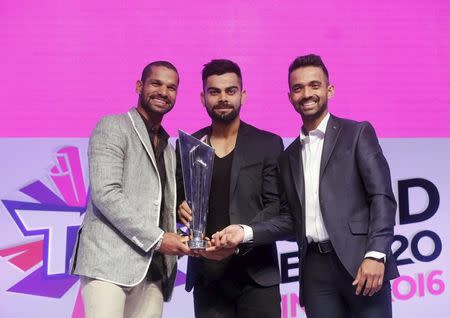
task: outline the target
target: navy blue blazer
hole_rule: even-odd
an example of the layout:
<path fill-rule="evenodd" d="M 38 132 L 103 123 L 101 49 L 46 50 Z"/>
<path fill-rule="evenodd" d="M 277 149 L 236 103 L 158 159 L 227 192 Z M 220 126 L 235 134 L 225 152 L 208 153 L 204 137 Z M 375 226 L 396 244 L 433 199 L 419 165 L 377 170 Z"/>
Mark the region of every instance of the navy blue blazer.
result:
<path fill-rule="evenodd" d="M 331 115 L 326 130 L 320 167 L 319 200 L 324 223 L 337 256 L 350 274 L 355 277 L 366 252 L 375 251 L 387 254 L 384 280 L 393 279 L 399 275 L 391 250 L 395 222 L 396 204 L 391 185 L 390 171 L 373 128 L 369 122 L 356 122 Z M 297 138 L 280 156 L 279 163 L 281 186 L 281 211 L 279 216 L 271 220 L 253 225 L 254 245 L 265 244 L 276 239 L 284 239 L 288 234 L 296 233 L 299 252 L 300 301 L 302 302 L 301 284 L 303 275 L 302 266 L 307 247 L 305 232 L 305 198 L 303 169 L 300 138 Z"/>

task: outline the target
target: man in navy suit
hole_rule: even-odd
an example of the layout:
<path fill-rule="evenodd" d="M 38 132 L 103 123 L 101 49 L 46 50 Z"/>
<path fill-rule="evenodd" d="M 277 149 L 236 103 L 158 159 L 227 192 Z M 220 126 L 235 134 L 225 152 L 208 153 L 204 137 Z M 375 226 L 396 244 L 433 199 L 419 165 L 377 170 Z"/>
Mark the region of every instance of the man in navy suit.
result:
<path fill-rule="evenodd" d="M 281 184 L 281 213 L 272 219 L 248 226 L 231 225 L 214 236 L 216 247 L 231 247 L 243 242 L 252 242 L 255 246 L 283 238 L 292 233 L 296 234 L 299 252 L 300 303 L 305 306 L 307 317 L 392 317 L 390 280 L 399 275 L 391 250 L 396 208 L 396 202 L 392 191 L 389 167 L 380 147 L 373 127 L 367 122 L 357 122 L 335 117 L 328 112 L 328 99 L 334 95 L 334 86 L 330 84 L 327 69 L 319 56 L 310 54 L 296 58 L 289 67 L 289 100 L 302 118 L 303 122 L 299 137 L 284 151 L 279 160 Z"/>

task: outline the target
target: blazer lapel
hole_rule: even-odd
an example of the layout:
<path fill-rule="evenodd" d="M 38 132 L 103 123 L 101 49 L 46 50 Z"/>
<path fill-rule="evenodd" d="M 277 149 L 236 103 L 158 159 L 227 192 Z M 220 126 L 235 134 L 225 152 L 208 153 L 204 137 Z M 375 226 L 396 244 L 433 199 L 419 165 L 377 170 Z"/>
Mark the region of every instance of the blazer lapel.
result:
<path fill-rule="evenodd" d="M 301 153 L 302 147 L 299 136 L 293 143 L 290 147 L 289 159 L 289 163 L 293 180 L 294 180 L 295 189 L 302 208 L 302 212 L 303 214 L 304 200 L 304 176 L 302 158 Z"/>
<path fill-rule="evenodd" d="M 230 202 L 232 201 L 233 195 L 236 188 L 237 183 L 240 170 L 242 163 L 245 159 L 245 140 L 248 132 L 247 125 L 241 121 L 238 133 L 232 162 L 232 166 L 230 180 L 230 190 L 229 194 Z"/>
<path fill-rule="evenodd" d="M 149 156 L 152 163 L 155 169 L 157 170 L 156 161 L 152 146 L 150 143 L 150 137 L 149 137 L 147 129 L 144 122 L 143 121 L 135 107 L 128 112 L 128 114 L 131 120 L 135 131 Z"/>
<path fill-rule="evenodd" d="M 341 130 L 339 123 L 333 115 L 330 115 L 330 118 L 328 122 L 324 139 L 323 149 L 322 153 L 320 169 L 320 178 L 322 178 L 325 169 L 328 163 L 337 141 Z"/>

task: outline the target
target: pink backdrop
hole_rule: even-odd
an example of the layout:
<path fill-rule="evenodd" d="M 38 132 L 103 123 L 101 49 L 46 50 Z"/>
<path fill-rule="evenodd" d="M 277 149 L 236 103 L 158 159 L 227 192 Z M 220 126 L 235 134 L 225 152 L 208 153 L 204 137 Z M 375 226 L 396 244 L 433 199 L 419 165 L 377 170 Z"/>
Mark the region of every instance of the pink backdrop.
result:
<path fill-rule="evenodd" d="M 155 59 L 169 59 L 180 69 L 181 83 L 176 107 L 166 118 L 164 124 L 173 136 L 179 127 L 192 132 L 209 121 L 199 102 L 201 83 L 200 73 L 202 65 L 213 58 L 231 58 L 241 65 L 249 98 L 241 115 L 248 122 L 286 137 L 298 135 L 299 119 L 287 99 L 287 67 L 295 56 L 312 52 L 322 55 L 329 69 L 332 81 L 336 86 L 336 96 L 330 103 L 331 110 L 337 115 L 372 121 L 380 137 L 450 137 L 450 96 L 447 92 L 450 85 L 450 2 L 444 0 L 358 1 L 230 1 L 219 3 L 212 1 L 146 1 L 24 0 L 20 1 L 1 1 L 0 6 L 0 137 L 88 137 L 97 119 L 106 114 L 123 112 L 136 103 L 134 85 L 144 65 Z"/>

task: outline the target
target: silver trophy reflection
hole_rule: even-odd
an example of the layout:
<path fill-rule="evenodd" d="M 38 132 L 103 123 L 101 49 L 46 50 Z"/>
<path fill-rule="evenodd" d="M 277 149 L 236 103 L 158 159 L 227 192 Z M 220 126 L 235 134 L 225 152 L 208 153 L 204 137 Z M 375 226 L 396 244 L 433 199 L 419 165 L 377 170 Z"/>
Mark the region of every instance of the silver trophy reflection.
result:
<path fill-rule="evenodd" d="M 184 187 L 186 200 L 192 211 L 192 220 L 190 223 L 190 230 L 191 238 L 187 245 L 192 249 L 205 249 L 207 246 L 205 239 L 206 224 L 208 211 L 208 205 L 212 174 L 214 157 L 214 149 L 205 143 L 184 132 L 179 129 L 179 144 Z"/>

